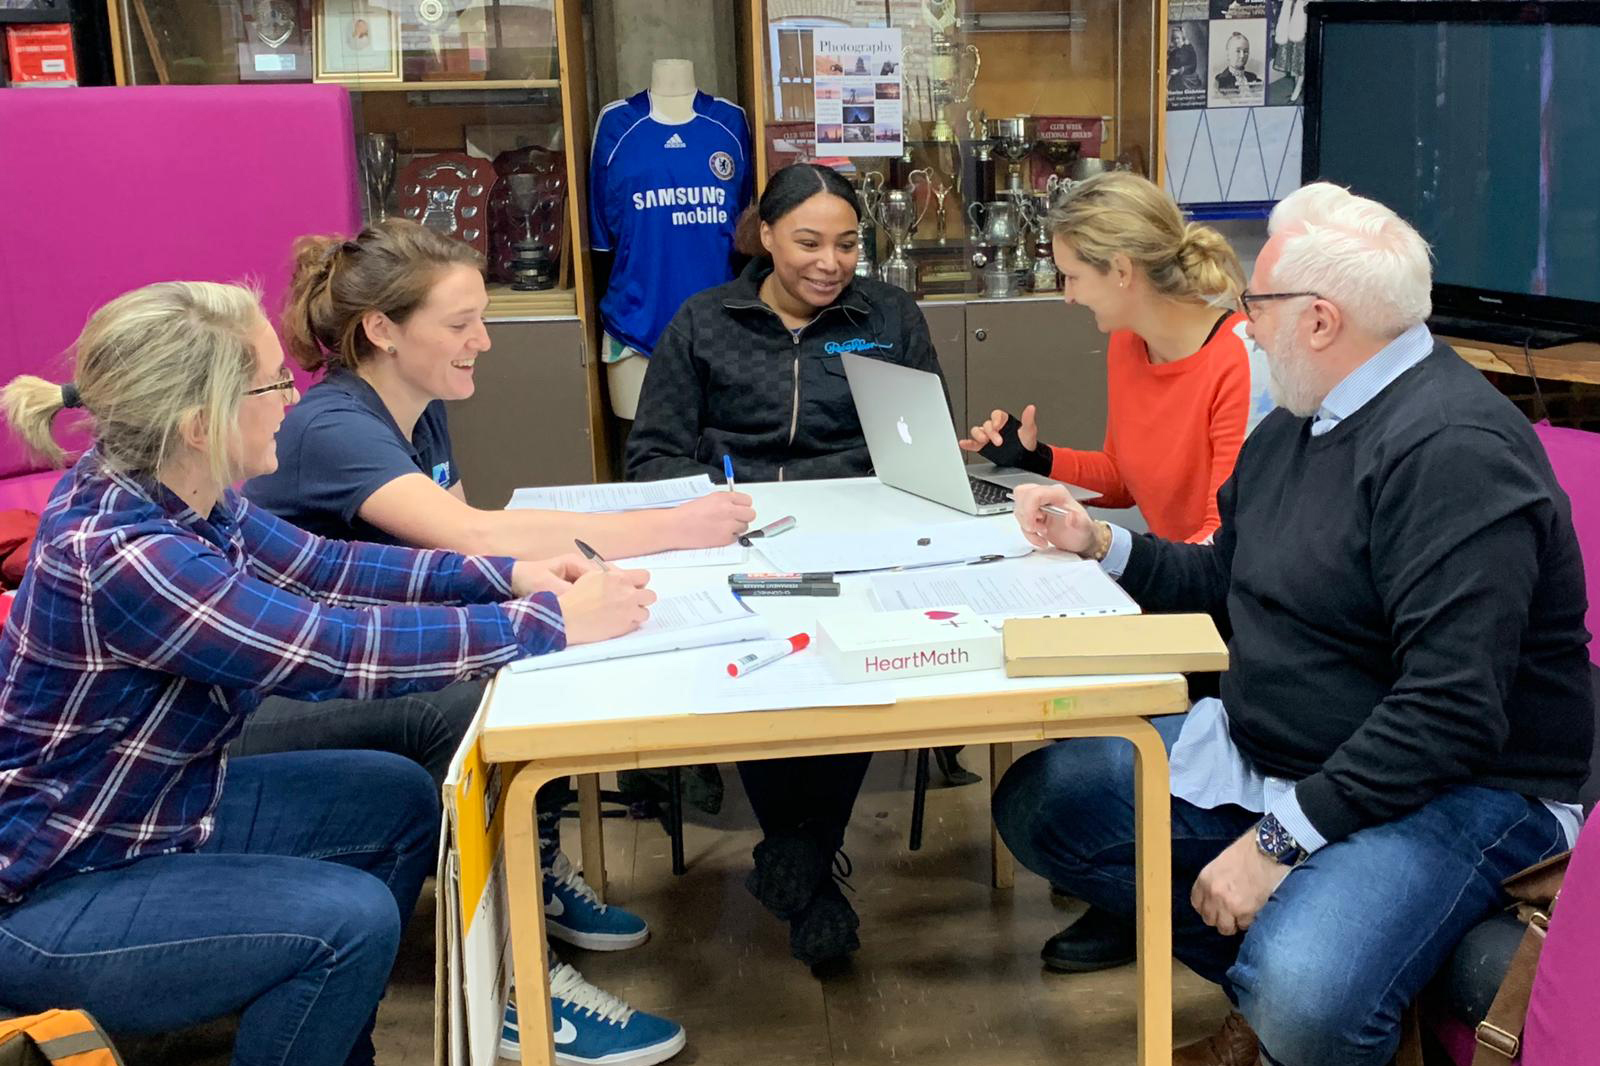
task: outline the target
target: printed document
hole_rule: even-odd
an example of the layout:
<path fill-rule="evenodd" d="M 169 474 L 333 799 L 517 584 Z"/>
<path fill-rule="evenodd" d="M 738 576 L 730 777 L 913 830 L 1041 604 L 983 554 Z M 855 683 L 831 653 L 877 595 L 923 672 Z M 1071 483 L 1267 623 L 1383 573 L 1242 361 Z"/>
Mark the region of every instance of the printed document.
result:
<path fill-rule="evenodd" d="M 716 490 L 708 475 L 703 474 L 662 481 L 612 483 L 515 489 L 506 509 L 549 509 L 573 512 L 595 513 L 671 507 L 711 493 Z"/>
<path fill-rule="evenodd" d="M 610 640 L 575 646 L 561 651 L 514 661 L 508 668 L 514 672 L 548 669 L 578 664 L 625 658 L 658 652 L 725 644 L 770 638 L 771 634 L 768 623 L 743 603 L 726 585 L 658 599 L 650 608 L 650 618 L 636 631 Z"/>
<path fill-rule="evenodd" d="M 885 611 L 960 606 L 968 606 L 991 620 L 1018 617 L 1119 615 L 1140 613 L 1136 604 L 1096 563 L 1087 560 L 1040 556 L 1035 558 L 975 566 L 875 575 L 871 584 L 880 608 Z"/>

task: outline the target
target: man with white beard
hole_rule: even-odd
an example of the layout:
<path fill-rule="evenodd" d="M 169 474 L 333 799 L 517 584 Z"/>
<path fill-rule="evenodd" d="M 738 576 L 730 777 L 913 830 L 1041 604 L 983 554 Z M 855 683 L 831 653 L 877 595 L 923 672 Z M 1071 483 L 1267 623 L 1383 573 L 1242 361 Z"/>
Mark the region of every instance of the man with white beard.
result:
<path fill-rule="evenodd" d="M 1032 543 L 1097 559 L 1147 611 L 1209 611 L 1229 637 L 1231 665 L 1217 699 L 1199 700 L 1187 715 L 1155 720 L 1171 752 L 1175 956 L 1224 988 L 1237 1009 L 1214 1037 L 1175 1051 L 1174 1066 L 1382 1066 L 1396 1051 L 1401 1014 L 1467 930 L 1505 903 L 1501 879 L 1568 846 L 1575 837 L 1594 724 L 1586 652 L 1584 574 L 1567 502 L 1525 417 L 1426 328 L 1432 282 L 1427 245 L 1387 207 L 1321 183 L 1296 191 L 1275 209 L 1243 306 L 1270 366 L 1276 409 L 1248 439 L 1217 499 L 1223 523 L 1210 545 L 1171 543 L 1092 520 L 1061 486 L 1019 489 L 1015 515 Z M 995 792 L 994 820 L 1017 860 L 1091 905 L 1082 925 L 1083 957 L 1125 957 L 1135 907 L 1131 749 L 1122 741 L 1074 740 L 1044 747 L 1018 761 Z"/>

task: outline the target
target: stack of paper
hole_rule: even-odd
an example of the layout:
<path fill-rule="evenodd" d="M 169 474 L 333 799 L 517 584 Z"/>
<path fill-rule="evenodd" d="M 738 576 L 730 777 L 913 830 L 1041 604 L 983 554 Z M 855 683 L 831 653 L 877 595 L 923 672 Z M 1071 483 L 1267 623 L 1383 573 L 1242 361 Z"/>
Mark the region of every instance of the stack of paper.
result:
<path fill-rule="evenodd" d="M 670 550 L 647 555 L 612 560 L 612 565 L 624 569 L 640 569 L 653 570 L 696 567 L 740 565 L 746 562 L 749 549 L 736 543 L 720 547 L 712 548 Z"/>
<path fill-rule="evenodd" d="M 547 509 L 589 513 L 611 512 L 670 507 L 707 495 L 716 490 L 707 474 L 661 481 L 614 483 L 516 489 L 507 505 L 507 509 Z"/>
<path fill-rule="evenodd" d="M 991 619 L 1052 616 L 1076 617 L 1138 614 L 1138 606 L 1095 562 L 1062 556 L 1003 562 L 978 566 L 877 575 L 872 578 L 873 592 L 882 611 L 966 606 Z"/>
<path fill-rule="evenodd" d="M 514 661 L 508 668 L 515 673 L 631 657 L 666 651 L 728 644 L 771 637 L 770 625 L 735 596 L 727 586 L 720 586 L 659 599 L 650 609 L 651 615 L 646 623 L 634 632 L 611 640 L 576 646 L 561 651 Z"/>
<path fill-rule="evenodd" d="M 993 555 L 1008 558 L 1028 555 L 1033 549 L 1014 522 L 977 519 L 919 526 L 909 526 L 878 532 L 823 534 L 790 533 L 776 540 L 755 542 L 758 549 L 778 571 L 842 573 L 944 565 L 976 561 Z"/>

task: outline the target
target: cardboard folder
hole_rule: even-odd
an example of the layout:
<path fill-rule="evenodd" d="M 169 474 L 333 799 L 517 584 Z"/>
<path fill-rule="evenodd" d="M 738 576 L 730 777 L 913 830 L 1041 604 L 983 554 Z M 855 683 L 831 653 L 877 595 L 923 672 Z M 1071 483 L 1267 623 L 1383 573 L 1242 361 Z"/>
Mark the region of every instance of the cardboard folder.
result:
<path fill-rule="evenodd" d="M 1065 676 L 1160 673 L 1227 670 L 1228 651 L 1210 616 L 1203 614 L 1158 614 L 1105 617 L 1009 619 L 1004 624 L 1005 671 L 1009 677 Z"/>

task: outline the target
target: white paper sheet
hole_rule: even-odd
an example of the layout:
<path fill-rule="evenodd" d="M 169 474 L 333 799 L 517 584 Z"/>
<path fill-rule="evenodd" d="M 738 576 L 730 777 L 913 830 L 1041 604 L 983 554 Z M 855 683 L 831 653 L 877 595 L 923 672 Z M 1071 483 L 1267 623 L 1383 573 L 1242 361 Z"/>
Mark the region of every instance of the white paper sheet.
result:
<path fill-rule="evenodd" d="M 819 707 L 888 705 L 895 702 L 894 686 L 887 682 L 844 683 L 834 679 L 820 653 L 812 647 L 738 678 L 727 676 L 726 666 L 732 657 L 726 651 L 706 657 L 711 661 L 687 667 L 685 680 L 691 681 L 692 700 L 697 712 L 706 714 Z"/>
<path fill-rule="evenodd" d="M 1014 558 L 1033 552 L 1015 522 L 977 519 L 920 526 L 909 526 L 876 532 L 825 534 L 790 533 L 773 540 L 756 542 L 756 547 L 778 571 L 807 572 L 853 572 L 968 562 L 991 554 Z"/>
<path fill-rule="evenodd" d="M 1011 561 L 975 566 L 876 575 L 872 579 L 873 594 L 882 610 L 967 606 L 993 620 L 1013 617 L 1122 615 L 1139 613 L 1136 603 L 1094 562 L 1064 559 Z"/>
<path fill-rule="evenodd" d="M 514 661 L 508 668 L 514 672 L 548 669 L 689 648 L 696 648 L 770 638 L 770 624 L 744 604 L 725 585 L 662 598 L 650 607 L 651 616 L 638 630 L 611 640 L 575 646 L 561 651 Z"/>
<path fill-rule="evenodd" d="M 613 483 L 515 489 L 506 509 L 549 509 L 575 512 L 594 513 L 670 507 L 704 496 L 716 490 L 707 474 L 661 481 Z"/>
<path fill-rule="evenodd" d="M 749 549 L 739 544 L 735 543 L 723 547 L 673 550 L 640 556 L 611 560 L 611 564 L 619 568 L 655 570 L 713 566 L 741 565 L 747 561 Z"/>

